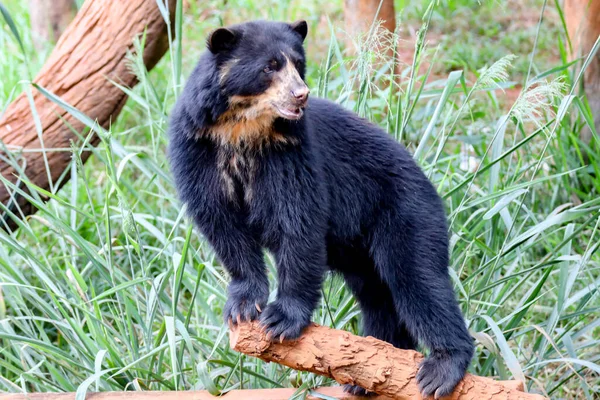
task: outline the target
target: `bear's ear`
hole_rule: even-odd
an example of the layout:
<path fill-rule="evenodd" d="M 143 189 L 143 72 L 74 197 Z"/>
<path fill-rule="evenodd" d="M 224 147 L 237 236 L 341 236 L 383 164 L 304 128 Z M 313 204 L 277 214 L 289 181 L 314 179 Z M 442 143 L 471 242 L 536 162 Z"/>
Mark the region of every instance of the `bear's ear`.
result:
<path fill-rule="evenodd" d="M 308 32 L 307 22 L 304 20 L 300 20 L 290 24 L 291 29 L 301 35 L 303 42 L 306 37 Z"/>
<path fill-rule="evenodd" d="M 209 36 L 207 40 L 207 46 L 210 51 L 214 54 L 216 54 L 223 51 L 230 50 L 233 48 L 238 39 L 238 34 L 230 29 L 224 28 L 219 28 L 212 32 Z"/>

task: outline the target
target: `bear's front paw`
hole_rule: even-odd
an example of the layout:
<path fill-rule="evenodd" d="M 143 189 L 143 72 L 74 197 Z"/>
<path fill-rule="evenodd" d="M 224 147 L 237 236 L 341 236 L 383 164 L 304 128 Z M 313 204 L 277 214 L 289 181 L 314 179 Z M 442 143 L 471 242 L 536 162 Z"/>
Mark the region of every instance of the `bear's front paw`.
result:
<path fill-rule="evenodd" d="M 310 324 L 310 317 L 311 313 L 306 311 L 301 305 L 297 304 L 293 301 L 284 299 L 279 299 L 268 305 L 261 317 L 261 324 L 265 329 L 269 338 L 278 338 L 281 343 L 286 339 L 297 339 L 305 328 Z"/>
<path fill-rule="evenodd" d="M 261 288 L 246 282 L 232 282 L 229 287 L 229 295 L 224 308 L 223 314 L 225 322 L 235 325 L 244 321 L 253 321 L 258 319 L 268 300 L 268 288 Z"/>
<path fill-rule="evenodd" d="M 433 396 L 437 399 L 451 394 L 456 386 L 464 377 L 470 361 L 470 353 L 458 350 L 454 351 L 435 350 L 419 365 L 419 370 L 416 377 L 418 385 L 423 397 Z"/>

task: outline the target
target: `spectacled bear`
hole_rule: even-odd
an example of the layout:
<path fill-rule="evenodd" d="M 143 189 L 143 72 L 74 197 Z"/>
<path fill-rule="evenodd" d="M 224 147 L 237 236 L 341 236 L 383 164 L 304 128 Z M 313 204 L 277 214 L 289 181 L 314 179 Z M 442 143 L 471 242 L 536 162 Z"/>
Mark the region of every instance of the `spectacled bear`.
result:
<path fill-rule="evenodd" d="M 420 367 L 416 378 L 423 395 L 447 396 L 465 374 L 473 353 L 473 344 L 455 298 L 448 272 L 449 259 L 447 224 L 441 198 L 407 150 L 384 131 L 331 101 L 311 97 L 304 81 L 305 61 L 303 42 L 308 33 L 305 21 L 290 23 L 254 21 L 215 30 L 206 41 L 208 49 L 201 56 L 173 110 L 169 126 L 169 158 L 176 188 L 190 215 L 231 276 L 224 313 L 225 321 L 235 322 L 259 319 L 272 338 L 296 339 L 308 324 L 320 298 L 322 280 L 327 268 L 342 275 L 360 304 L 364 333 L 386 341 L 401 349 L 413 349 L 420 343 L 431 351 Z M 273 254 L 277 263 L 278 285 L 277 299 L 268 305 L 269 285 L 263 254 L 264 248 Z M 368 392 L 358 387 L 346 388 L 359 395 Z"/>

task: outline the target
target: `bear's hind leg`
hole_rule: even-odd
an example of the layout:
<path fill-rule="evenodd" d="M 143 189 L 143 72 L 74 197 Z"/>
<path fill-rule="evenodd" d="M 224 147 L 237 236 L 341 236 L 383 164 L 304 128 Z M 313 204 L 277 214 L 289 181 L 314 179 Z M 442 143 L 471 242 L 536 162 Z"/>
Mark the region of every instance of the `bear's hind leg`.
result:
<path fill-rule="evenodd" d="M 399 319 L 395 309 L 393 298 L 389 288 L 384 282 L 380 280 L 374 266 L 373 262 L 367 255 L 352 249 L 347 248 L 343 250 L 329 250 L 330 266 L 336 271 L 342 273 L 346 283 L 353 293 L 361 308 L 363 336 L 371 336 L 389 343 L 400 349 L 415 349 L 416 342 Z M 357 385 L 345 385 L 345 391 L 351 394 L 359 396 L 366 396 L 374 394 Z"/>
<path fill-rule="evenodd" d="M 371 336 L 389 343 L 398 348 L 405 349 L 416 349 L 416 343 L 414 339 L 410 334 L 405 325 L 399 318 L 395 309 L 393 297 L 388 286 L 379 279 L 376 272 L 373 269 L 372 273 L 359 274 L 353 273 L 344 273 L 344 279 L 359 303 L 361 309 L 363 333 L 364 336 Z"/>
<path fill-rule="evenodd" d="M 417 382 L 423 395 L 437 398 L 449 395 L 465 374 L 473 354 L 474 346 L 454 294 L 448 271 L 448 252 L 445 225 L 441 222 L 423 216 L 418 223 L 413 220 L 406 221 L 402 219 L 412 214 L 408 212 L 400 212 L 401 218 L 384 219 L 374 232 L 372 246 L 372 252 L 377 271 L 381 279 L 389 285 L 396 311 L 413 337 L 430 350 L 429 356 L 421 363 L 417 378 Z"/>
<path fill-rule="evenodd" d="M 370 274 L 359 275 L 343 274 L 348 285 L 352 290 L 360 305 L 362 317 L 363 336 L 371 336 L 389 343 L 398 348 L 405 349 L 415 349 L 417 344 L 404 325 L 399 319 L 396 313 L 391 293 L 387 285 L 379 280 L 375 271 Z M 345 385 L 345 391 L 356 396 L 369 396 L 374 394 L 357 385 Z"/>

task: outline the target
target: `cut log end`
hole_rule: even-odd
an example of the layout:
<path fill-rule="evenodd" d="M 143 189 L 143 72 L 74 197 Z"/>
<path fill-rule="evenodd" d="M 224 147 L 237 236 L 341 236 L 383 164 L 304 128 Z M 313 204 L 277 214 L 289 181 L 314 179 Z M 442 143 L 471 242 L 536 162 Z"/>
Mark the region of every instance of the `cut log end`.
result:
<path fill-rule="evenodd" d="M 415 378 L 422 355 L 415 351 L 398 349 L 387 343 L 371 337 L 360 337 L 347 332 L 316 325 L 309 326 L 298 340 L 282 342 L 269 342 L 264 331 L 257 322 L 240 324 L 231 331 L 230 344 L 233 350 L 271 362 L 275 362 L 297 370 L 311 372 L 332 378 L 342 384 L 355 384 L 391 399 L 421 399 Z M 542 400 L 543 396 L 523 392 L 523 383 L 516 381 L 498 381 L 488 378 L 467 374 L 448 399 L 475 400 L 485 399 L 522 400 Z"/>

